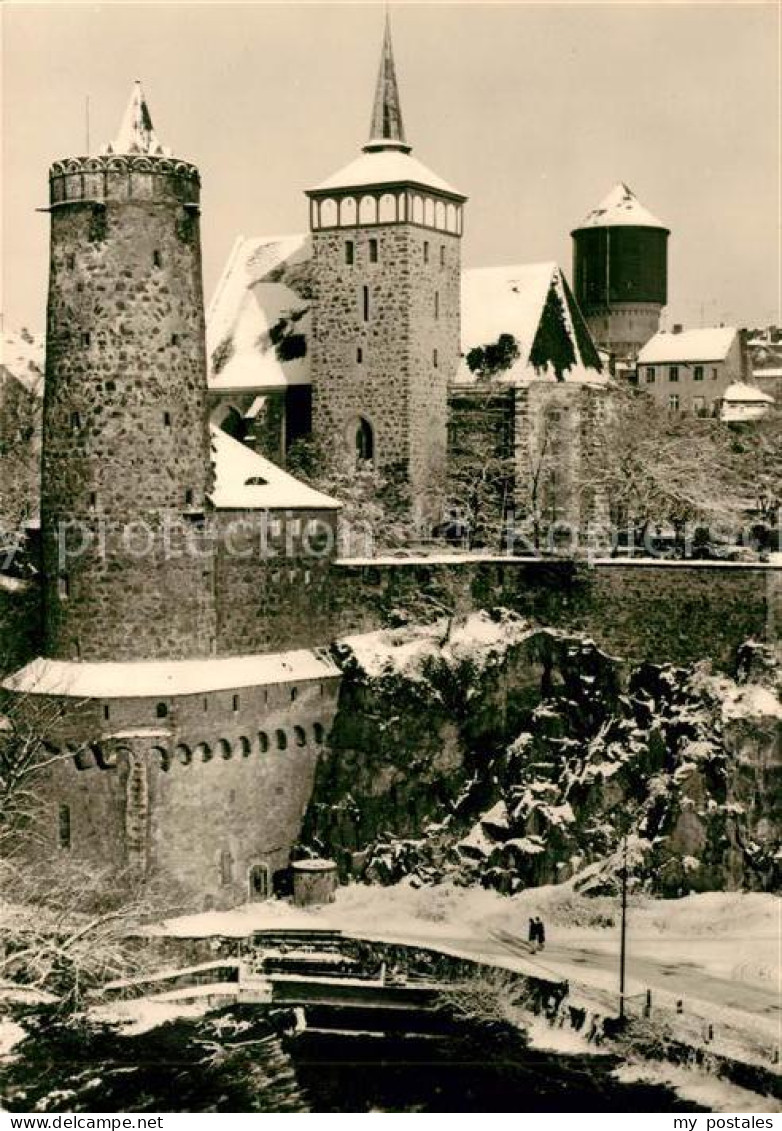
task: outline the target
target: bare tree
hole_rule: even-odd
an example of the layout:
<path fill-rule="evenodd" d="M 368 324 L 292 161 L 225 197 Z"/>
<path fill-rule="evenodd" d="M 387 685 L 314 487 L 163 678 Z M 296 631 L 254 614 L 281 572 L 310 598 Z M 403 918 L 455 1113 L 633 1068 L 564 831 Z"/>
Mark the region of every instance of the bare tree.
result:
<path fill-rule="evenodd" d="M 408 492 L 401 484 L 403 477 L 394 475 L 393 469 L 381 473 L 369 460 L 356 459 L 345 451 L 332 449 L 325 450 L 310 439 L 301 439 L 292 446 L 288 459 L 288 469 L 316 489 L 334 497 L 342 503 L 338 532 L 340 553 L 350 556 L 375 556 L 379 551 L 403 547 L 415 542 L 421 533 L 410 513 Z"/>
<path fill-rule="evenodd" d="M 731 428 L 732 471 L 735 476 L 737 489 L 751 504 L 753 510 L 762 522 L 772 525 L 777 521 L 782 504 L 782 415 L 772 415 L 760 420 L 741 425 L 736 425 Z"/>
<path fill-rule="evenodd" d="M 152 951 L 135 941 L 144 922 L 154 916 L 157 908 L 156 889 L 140 884 L 136 876 L 87 866 L 83 863 L 60 857 L 31 865 L 7 860 L 0 864 L 0 980 L 53 994 L 66 1012 L 81 1008 L 86 996 L 110 979 L 127 978 L 150 969 L 156 963 Z"/>
<path fill-rule="evenodd" d="M 645 394 L 619 387 L 612 397 L 609 409 L 598 423 L 596 437 L 584 466 L 584 485 L 602 493 L 609 500 L 614 523 L 633 528 L 636 540 L 642 541 L 651 525 L 668 524 L 679 530 L 688 521 L 740 524 L 744 505 L 733 467 L 730 432 L 717 420 L 673 413 L 660 408 Z"/>
<path fill-rule="evenodd" d="M 81 750 L 74 744 L 65 749 L 54 742 L 54 736 L 62 729 L 69 711 L 58 701 L 45 696 L 17 695 L 7 697 L 0 718 L 0 859 L 13 856 L 22 837 L 35 837 L 35 821 L 40 809 L 40 784 L 46 773 L 55 763 L 73 759 Z M 77 711 L 78 705 L 70 710 Z"/>
<path fill-rule="evenodd" d="M 40 457 L 41 398 L 0 367 L 0 534 L 10 535 L 21 529 L 37 512 Z"/>
<path fill-rule="evenodd" d="M 474 388 L 467 388 L 451 401 L 449 431 L 450 435 L 446 489 L 447 510 L 451 515 L 446 534 L 455 539 L 460 539 L 467 548 L 484 547 L 500 549 L 513 500 L 516 471 L 510 405 L 511 390 L 482 381 Z"/>

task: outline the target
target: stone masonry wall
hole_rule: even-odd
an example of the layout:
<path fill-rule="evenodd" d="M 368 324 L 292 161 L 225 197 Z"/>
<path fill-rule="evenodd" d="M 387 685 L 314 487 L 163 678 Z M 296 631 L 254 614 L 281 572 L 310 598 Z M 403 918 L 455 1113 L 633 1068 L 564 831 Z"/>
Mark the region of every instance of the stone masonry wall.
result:
<path fill-rule="evenodd" d="M 342 435 L 352 451 L 356 419 L 362 416 L 373 426 L 376 465 L 385 473 L 402 474 L 416 498 L 423 498 L 441 474 L 446 444 L 447 388 L 457 369 L 459 357 L 459 304 L 460 246 L 458 237 L 406 224 L 313 233 L 315 293 L 312 350 L 313 425 L 314 436 L 330 446 Z M 369 239 L 377 240 L 378 252 L 376 263 L 369 260 Z M 346 241 L 354 241 L 354 264 L 346 263 Z M 368 318 L 364 318 L 363 289 L 368 288 Z"/>
<path fill-rule="evenodd" d="M 41 511 L 44 561 L 46 649 L 49 654 L 70 659 L 118 659 L 210 655 L 215 638 L 212 580 L 196 557 L 166 557 L 162 532 L 167 522 L 204 510 L 212 482 L 206 411 L 206 375 L 197 170 L 162 159 L 118 158 L 112 161 L 82 159 L 53 166 Z M 62 531 L 69 531 L 70 554 L 61 555 Z"/>
<path fill-rule="evenodd" d="M 334 637 L 373 630 L 400 618 L 430 619 L 438 608 L 464 612 L 495 606 L 507 606 L 537 623 L 590 634 L 603 649 L 634 660 L 681 663 L 711 658 L 719 668 L 731 668 L 737 647 L 748 638 L 776 640 L 774 609 L 779 607 L 780 569 L 771 566 L 712 563 L 602 561 L 592 567 L 566 560 L 485 559 L 456 560 L 337 563 L 332 588 L 332 633 Z"/>
<path fill-rule="evenodd" d="M 214 904 L 227 905 L 248 897 L 248 870 L 257 863 L 268 867 L 270 880 L 276 870 L 285 867 L 310 795 L 316 763 L 329 734 L 336 709 L 339 679 L 330 678 L 173 697 L 97 701 L 77 706 L 64 702 L 57 732 L 50 735 L 51 744 L 69 756 L 53 764 L 41 792 L 44 801 L 39 818 L 36 850 L 47 855 L 69 853 L 98 867 L 140 867 L 166 875 L 172 882 Z M 60 807 L 69 807 L 70 846 L 60 844 Z M 166 717 L 158 717 L 160 703 L 166 707 Z M 81 740 L 86 733 L 92 737 L 86 748 Z"/>
<path fill-rule="evenodd" d="M 215 564 L 215 597 L 217 612 L 217 652 L 222 655 L 275 651 L 326 645 L 330 639 L 330 603 L 331 569 L 336 538 L 336 511 L 255 512 L 221 511 L 218 516 L 219 548 Z"/>

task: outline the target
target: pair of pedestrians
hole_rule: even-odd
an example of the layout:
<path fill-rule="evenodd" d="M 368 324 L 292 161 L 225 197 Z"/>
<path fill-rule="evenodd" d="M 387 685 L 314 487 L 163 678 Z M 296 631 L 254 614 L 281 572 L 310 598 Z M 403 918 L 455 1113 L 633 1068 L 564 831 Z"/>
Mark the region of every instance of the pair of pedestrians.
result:
<path fill-rule="evenodd" d="M 530 943 L 537 949 L 542 949 L 545 944 L 545 928 L 542 920 L 539 916 L 535 916 L 529 919 L 529 925 L 528 938 Z"/>

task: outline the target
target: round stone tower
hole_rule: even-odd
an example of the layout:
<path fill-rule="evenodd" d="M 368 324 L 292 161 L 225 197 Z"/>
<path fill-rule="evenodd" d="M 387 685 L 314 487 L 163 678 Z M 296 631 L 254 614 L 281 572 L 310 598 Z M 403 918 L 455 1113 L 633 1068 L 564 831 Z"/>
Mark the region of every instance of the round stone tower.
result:
<path fill-rule="evenodd" d="M 212 480 L 206 404 L 206 370 L 199 216 L 200 173 L 193 165 L 171 157 L 158 143 L 140 85 L 136 84 L 117 139 L 99 155 L 58 160 L 50 169 L 51 235 L 41 497 L 46 655 L 62 659 L 107 660 L 208 656 L 214 650 L 215 620 L 211 556 L 205 552 L 204 516 Z"/>
<path fill-rule="evenodd" d="M 643 207 L 630 189 L 621 183 L 616 185 L 598 207 L 589 213 L 582 224 L 572 231 L 575 296 L 595 341 L 621 361 L 633 360 L 644 344 L 658 331 L 661 312 L 667 301 L 667 243 L 670 232 L 662 223 Z"/>

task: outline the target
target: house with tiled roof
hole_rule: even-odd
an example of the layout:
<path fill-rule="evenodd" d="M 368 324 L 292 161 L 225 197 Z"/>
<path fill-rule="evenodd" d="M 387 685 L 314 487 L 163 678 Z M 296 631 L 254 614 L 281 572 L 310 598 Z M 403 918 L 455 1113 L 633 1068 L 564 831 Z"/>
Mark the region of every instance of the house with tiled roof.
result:
<path fill-rule="evenodd" d="M 746 350 L 739 332 L 735 327 L 711 327 L 686 330 L 676 325 L 672 331 L 659 331 L 639 352 L 635 374 L 636 383 L 662 406 L 674 411 L 690 412 L 703 415 L 718 415 L 728 387 L 736 383 L 745 383 L 750 377 Z"/>

